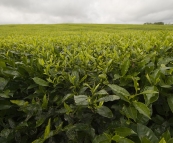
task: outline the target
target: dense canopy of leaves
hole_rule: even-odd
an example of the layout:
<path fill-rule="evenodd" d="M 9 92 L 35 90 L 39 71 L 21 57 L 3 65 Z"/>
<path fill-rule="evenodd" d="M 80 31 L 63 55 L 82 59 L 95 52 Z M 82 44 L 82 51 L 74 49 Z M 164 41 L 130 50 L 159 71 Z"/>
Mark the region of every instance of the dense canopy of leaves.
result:
<path fill-rule="evenodd" d="M 20 31 L 7 36 L 0 36 L 0 142 L 16 143 L 56 143 L 109 143 L 113 142 L 124 143 L 159 143 L 172 142 L 173 138 L 173 95 L 173 32 L 169 31 L 121 30 L 117 30 L 117 32 L 77 31 L 51 31 L 47 32 L 41 31 L 37 33 L 33 31 L 29 34 L 25 36 L 26 28 L 25 31 Z"/>

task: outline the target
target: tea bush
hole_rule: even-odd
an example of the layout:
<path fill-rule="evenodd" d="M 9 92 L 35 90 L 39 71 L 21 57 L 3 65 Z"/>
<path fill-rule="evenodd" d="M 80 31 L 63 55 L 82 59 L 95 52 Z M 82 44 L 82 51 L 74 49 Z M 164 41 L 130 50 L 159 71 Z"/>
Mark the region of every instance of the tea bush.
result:
<path fill-rule="evenodd" d="M 116 32 L 94 31 L 55 31 L 37 32 L 26 30 L 9 34 L 0 35 L 0 142 L 5 143 L 44 143 L 107 143 L 111 143 L 115 142 L 120 143 L 171 143 L 173 140 L 173 94 L 173 32 L 164 30 L 153 31 L 137 30 L 117 30 Z"/>

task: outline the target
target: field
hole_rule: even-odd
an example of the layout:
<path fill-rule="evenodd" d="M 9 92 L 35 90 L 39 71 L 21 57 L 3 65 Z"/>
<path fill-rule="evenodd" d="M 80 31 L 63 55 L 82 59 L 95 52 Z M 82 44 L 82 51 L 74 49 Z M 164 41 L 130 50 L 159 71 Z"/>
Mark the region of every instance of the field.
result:
<path fill-rule="evenodd" d="M 0 25 L 0 142 L 5 143 L 100 143 L 173 143 L 173 77 L 173 25 L 134 25 L 88 24 L 53 24 L 51 25 Z"/>

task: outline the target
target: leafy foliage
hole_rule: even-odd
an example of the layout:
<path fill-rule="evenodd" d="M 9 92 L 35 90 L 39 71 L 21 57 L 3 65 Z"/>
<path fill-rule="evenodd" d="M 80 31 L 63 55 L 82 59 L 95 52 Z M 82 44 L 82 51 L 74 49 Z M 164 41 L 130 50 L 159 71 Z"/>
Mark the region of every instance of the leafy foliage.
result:
<path fill-rule="evenodd" d="M 67 143 L 109 143 L 113 142 L 124 143 L 159 143 L 172 142 L 173 138 L 173 120 L 172 116 L 173 108 L 173 99 L 172 95 L 173 87 L 173 46 L 172 42 L 173 34 L 171 31 L 159 31 L 117 30 L 118 33 L 90 31 L 59 31 L 50 31 L 46 33 L 38 31 L 25 34 L 21 32 L 10 35 L 0 35 L 0 142 L 16 143 L 50 143 L 54 142 Z"/>

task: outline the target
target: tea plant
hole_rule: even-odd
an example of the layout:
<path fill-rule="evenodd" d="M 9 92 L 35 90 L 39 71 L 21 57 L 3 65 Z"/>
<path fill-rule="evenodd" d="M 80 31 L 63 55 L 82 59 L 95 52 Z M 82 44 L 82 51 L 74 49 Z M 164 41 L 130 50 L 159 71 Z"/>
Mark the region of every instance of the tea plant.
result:
<path fill-rule="evenodd" d="M 83 31 L 62 31 L 58 35 L 58 31 L 50 31 L 37 33 L 33 31 L 33 33 L 26 35 L 20 31 L 22 34 L 15 33 L 14 35 L 5 36 L 0 38 L 0 142 L 35 143 L 41 143 L 45 142 L 52 143 L 56 142 L 61 143 L 111 143 L 115 142 L 120 143 L 164 143 L 166 142 L 171 143 L 173 140 L 173 120 L 172 116 L 173 108 L 173 98 L 172 94 L 173 88 L 173 33 L 166 31 L 149 31 L 127 30 L 119 30 L 115 33 L 111 32 Z"/>

